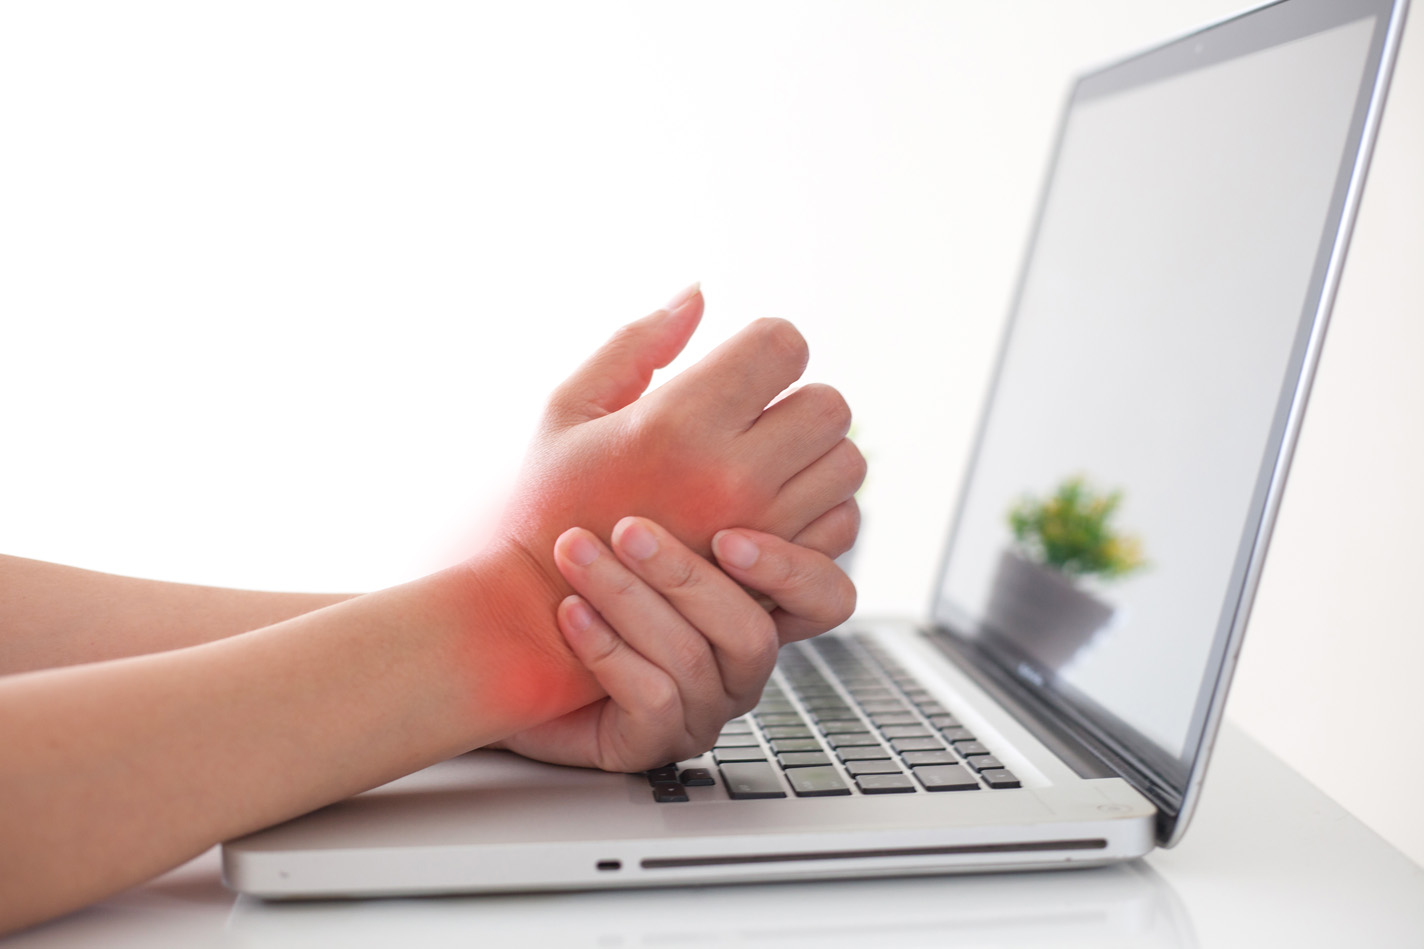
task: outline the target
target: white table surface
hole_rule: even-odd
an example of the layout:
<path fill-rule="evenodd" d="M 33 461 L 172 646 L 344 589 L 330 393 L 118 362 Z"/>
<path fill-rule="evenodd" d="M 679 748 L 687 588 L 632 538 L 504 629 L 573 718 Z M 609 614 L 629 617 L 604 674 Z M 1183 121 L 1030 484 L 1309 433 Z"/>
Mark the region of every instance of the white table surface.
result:
<path fill-rule="evenodd" d="M 544 945 L 605 947 L 734 945 L 778 947 L 957 946 L 1424 946 L 1424 871 L 1238 729 L 1227 725 L 1197 818 L 1182 845 L 1131 864 L 1094 870 L 848 882 L 749 885 L 662 890 L 273 904 L 231 894 L 221 884 L 217 849 L 150 883 L 5 941 L 6 949 L 41 947 L 385 947 Z"/>

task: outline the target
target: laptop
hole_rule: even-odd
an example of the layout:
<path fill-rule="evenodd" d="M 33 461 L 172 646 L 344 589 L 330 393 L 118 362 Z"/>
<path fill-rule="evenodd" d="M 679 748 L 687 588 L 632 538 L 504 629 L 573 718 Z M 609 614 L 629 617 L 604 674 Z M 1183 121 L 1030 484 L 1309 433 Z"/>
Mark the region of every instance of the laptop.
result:
<path fill-rule="evenodd" d="M 224 879 L 237 891 L 269 898 L 611 888 L 1093 866 L 1131 859 L 1181 840 L 1201 790 L 1341 270 L 1408 0 L 1281 0 L 1084 75 L 1073 86 L 927 620 L 858 618 L 815 640 L 787 646 L 756 710 L 728 724 L 709 754 L 632 776 L 545 765 L 502 752 L 476 751 L 224 846 Z"/>

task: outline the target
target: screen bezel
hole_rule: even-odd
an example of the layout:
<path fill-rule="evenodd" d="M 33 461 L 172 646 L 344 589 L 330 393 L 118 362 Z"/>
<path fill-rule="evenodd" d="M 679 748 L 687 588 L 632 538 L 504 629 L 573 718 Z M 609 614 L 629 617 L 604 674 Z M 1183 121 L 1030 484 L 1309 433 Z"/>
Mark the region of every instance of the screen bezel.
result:
<path fill-rule="evenodd" d="M 1335 293 L 1406 12 L 1408 0 L 1278 0 L 1081 76 L 1072 88 L 1058 128 L 1055 145 L 979 425 L 931 603 L 931 616 L 937 633 L 971 647 L 959 651 L 1002 684 L 1018 692 L 1027 705 L 1070 729 L 1088 747 L 1159 806 L 1158 843 L 1168 847 L 1182 835 L 1203 778 L 1274 522 Z M 1066 687 L 954 603 L 946 591 L 956 543 L 1017 324 L 1021 301 L 1034 261 L 1045 210 L 1056 179 L 1062 145 L 1077 106 L 1096 98 L 1147 85 L 1370 17 L 1375 22 L 1346 141 L 1288 363 L 1251 498 L 1182 754 L 1175 756 L 1084 695 Z"/>

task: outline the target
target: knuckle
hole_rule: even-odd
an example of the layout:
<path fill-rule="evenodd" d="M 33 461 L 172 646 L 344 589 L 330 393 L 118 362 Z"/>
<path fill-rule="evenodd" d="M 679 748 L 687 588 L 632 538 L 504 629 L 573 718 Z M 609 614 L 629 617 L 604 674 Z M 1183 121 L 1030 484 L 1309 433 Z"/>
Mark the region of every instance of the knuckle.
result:
<path fill-rule="evenodd" d="M 645 686 L 641 698 L 648 715 L 655 721 L 666 722 L 675 721 L 681 718 L 681 697 L 675 683 L 670 678 L 660 677 Z"/>
<path fill-rule="evenodd" d="M 772 589 L 780 591 L 799 589 L 808 586 L 818 578 L 819 573 L 806 557 L 789 556 L 783 555 L 776 559 Z"/>
<path fill-rule="evenodd" d="M 760 347 L 778 354 L 790 361 L 804 366 L 809 359 L 809 348 L 803 336 L 790 321 L 775 317 L 757 319 L 751 326 Z"/>
<path fill-rule="evenodd" d="M 868 465 L 864 456 L 856 446 L 849 439 L 843 439 L 836 448 L 837 462 L 840 466 L 844 475 L 853 485 L 852 490 L 858 490 L 863 483 L 868 471 Z"/>
<path fill-rule="evenodd" d="M 746 662 L 760 675 L 769 675 L 778 658 L 779 640 L 776 624 L 769 614 L 762 612 L 759 618 L 754 624 L 755 629 L 753 634 L 749 635 L 746 650 Z"/>
<path fill-rule="evenodd" d="M 830 548 L 835 551 L 836 556 L 848 550 L 855 544 L 860 529 L 860 512 L 857 502 L 852 498 L 840 505 L 834 510 L 828 523 L 827 542 Z"/>
<path fill-rule="evenodd" d="M 809 401 L 819 421 L 827 428 L 838 430 L 843 434 L 849 430 L 852 420 L 852 414 L 849 404 L 838 390 L 831 386 L 821 383 L 811 383 L 801 388 L 802 398 Z"/>
<path fill-rule="evenodd" d="M 606 578 L 602 585 L 606 596 L 613 598 L 625 599 L 632 598 L 640 594 L 642 590 L 642 583 L 638 578 L 630 573 L 621 570 Z"/>
<path fill-rule="evenodd" d="M 776 663 L 779 641 L 776 626 L 771 616 L 757 606 L 754 616 L 750 617 L 738 636 L 731 642 L 725 644 L 721 650 L 725 655 L 727 661 L 735 665 L 744 676 L 766 677 Z"/>
<path fill-rule="evenodd" d="M 637 445 L 642 451 L 659 444 L 666 436 L 669 426 L 666 413 L 647 409 L 645 404 L 634 403 L 635 410 L 627 413 L 621 418 L 619 432 L 631 444 Z"/>
<path fill-rule="evenodd" d="M 704 584 L 704 577 L 700 568 L 702 562 L 687 556 L 673 556 L 664 558 L 660 566 L 660 574 L 656 581 L 657 588 L 664 593 L 684 594 L 693 592 Z"/>
<path fill-rule="evenodd" d="M 616 662 L 619 655 L 629 647 L 616 637 L 607 637 L 593 647 L 593 651 L 588 657 L 586 664 L 590 669 L 596 671 L 611 662 Z"/>
<path fill-rule="evenodd" d="M 666 401 L 655 402 L 645 397 L 632 404 L 633 411 L 622 413 L 619 432 L 625 446 L 619 449 L 622 459 L 635 459 L 641 463 L 676 464 L 685 463 L 685 459 L 700 457 L 700 447 L 695 438 L 696 428 L 685 413 L 679 413 L 677 404 Z"/>
<path fill-rule="evenodd" d="M 767 499 L 770 492 L 766 473 L 748 462 L 739 459 L 723 468 L 718 479 L 718 494 L 731 500 L 734 504 L 754 509 Z"/>
<path fill-rule="evenodd" d="M 837 570 L 835 583 L 836 591 L 828 600 L 832 605 L 828 610 L 827 620 L 831 626 L 839 625 L 849 619 L 854 612 L 857 604 L 858 592 L 853 582 L 843 571 Z"/>

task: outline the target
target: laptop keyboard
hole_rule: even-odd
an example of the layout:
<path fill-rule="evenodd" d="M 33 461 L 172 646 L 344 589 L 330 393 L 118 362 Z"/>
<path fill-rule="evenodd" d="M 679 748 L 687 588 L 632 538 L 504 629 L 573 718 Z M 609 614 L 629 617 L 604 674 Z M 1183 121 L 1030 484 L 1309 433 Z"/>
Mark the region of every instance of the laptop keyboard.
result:
<path fill-rule="evenodd" d="M 656 802 L 679 803 L 695 799 L 686 789 L 722 785 L 733 800 L 984 790 L 1020 787 L 1018 779 L 966 728 L 914 678 L 870 640 L 861 637 L 828 635 L 782 648 L 775 673 L 753 712 L 726 724 L 709 756 L 714 767 L 671 764 L 646 772 Z"/>

